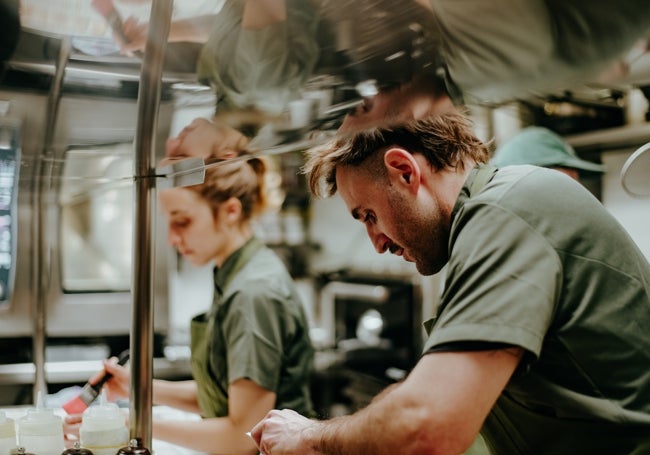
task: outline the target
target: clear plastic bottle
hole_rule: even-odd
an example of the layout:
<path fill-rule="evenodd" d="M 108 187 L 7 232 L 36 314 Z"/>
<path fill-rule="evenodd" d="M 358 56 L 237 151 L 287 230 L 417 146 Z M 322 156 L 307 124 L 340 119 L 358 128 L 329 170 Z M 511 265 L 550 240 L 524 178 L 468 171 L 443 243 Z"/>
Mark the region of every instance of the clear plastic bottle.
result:
<path fill-rule="evenodd" d="M 36 407 L 28 410 L 26 415 L 18 420 L 18 444 L 26 449 L 26 451 L 39 455 L 60 455 L 64 449 L 63 420 L 60 416 L 55 415 L 53 409 L 44 407 L 42 403 L 42 395 L 39 391 Z"/>
<path fill-rule="evenodd" d="M 117 405 L 113 403 L 106 403 L 105 394 L 102 393 L 99 404 L 88 407 L 84 412 L 82 418 L 82 423 L 80 429 L 80 438 L 81 446 L 92 451 L 94 455 L 115 455 L 119 449 L 127 445 L 129 441 L 129 433 L 126 427 L 125 418 Z"/>
<path fill-rule="evenodd" d="M 4 411 L 0 411 L 0 455 L 9 455 L 11 451 L 17 448 L 17 441 L 15 427 L 15 423 L 13 419 L 7 417 Z"/>

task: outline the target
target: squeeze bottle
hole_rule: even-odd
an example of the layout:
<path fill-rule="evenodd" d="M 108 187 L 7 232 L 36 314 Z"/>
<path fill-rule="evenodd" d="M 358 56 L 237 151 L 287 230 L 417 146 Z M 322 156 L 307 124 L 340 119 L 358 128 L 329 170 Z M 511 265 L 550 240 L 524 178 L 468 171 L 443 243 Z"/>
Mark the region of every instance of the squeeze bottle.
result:
<path fill-rule="evenodd" d="M 99 404 L 89 406 L 84 412 L 82 416 L 82 423 L 80 429 L 80 438 L 81 446 L 92 451 L 94 455 L 115 455 L 119 449 L 128 444 L 129 440 L 129 432 L 126 425 L 124 416 L 116 404 L 106 402 L 105 394 L 103 391 L 100 397 Z"/>
<path fill-rule="evenodd" d="M 60 416 L 55 415 L 53 409 L 44 407 L 41 392 L 39 391 L 35 408 L 28 409 L 27 414 L 18 421 L 18 444 L 29 452 L 39 455 L 60 455 L 64 449 L 63 420 Z"/>

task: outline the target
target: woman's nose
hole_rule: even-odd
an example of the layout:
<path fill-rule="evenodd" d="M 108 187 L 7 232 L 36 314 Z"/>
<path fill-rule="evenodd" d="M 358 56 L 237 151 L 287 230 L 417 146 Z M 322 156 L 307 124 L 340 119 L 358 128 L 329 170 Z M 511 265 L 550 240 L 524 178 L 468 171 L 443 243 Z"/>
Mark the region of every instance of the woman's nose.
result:
<path fill-rule="evenodd" d="M 181 237 L 174 230 L 170 229 L 168 235 L 168 242 L 170 245 L 175 247 L 179 244 Z"/>

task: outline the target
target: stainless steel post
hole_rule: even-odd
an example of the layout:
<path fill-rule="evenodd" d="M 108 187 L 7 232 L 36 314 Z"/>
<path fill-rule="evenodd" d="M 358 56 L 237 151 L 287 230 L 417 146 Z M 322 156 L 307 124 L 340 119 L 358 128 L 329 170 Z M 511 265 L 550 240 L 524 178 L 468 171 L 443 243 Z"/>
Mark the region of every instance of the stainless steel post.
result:
<path fill-rule="evenodd" d="M 134 177 L 134 210 L 133 269 L 132 291 L 133 301 L 133 317 L 130 343 L 131 359 L 130 428 L 131 439 L 139 439 L 144 447 L 151 448 L 152 433 L 151 428 L 152 404 L 153 349 L 154 245 L 156 196 L 155 167 L 155 138 L 160 100 L 164 58 L 169 31 L 173 4 L 172 0 L 157 0 L 152 3 L 147 42 L 142 62 L 138 98 L 138 115 L 135 142 Z"/>
<path fill-rule="evenodd" d="M 54 143 L 56 124 L 66 66 L 71 52 L 71 42 L 69 37 L 64 37 L 61 41 L 56 63 L 55 72 L 48 96 L 48 101 L 43 146 L 43 150 L 37 157 L 34 168 L 32 209 L 33 209 L 32 233 L 33 245 L 33 274 L 34 286 L 36 290 L 32 305 L 33 327 L 33 359 L 35 370 L 33 398 L 35 404 L 40 390 L 44 397 L 47 393 L 47 383 L 45 375 L 45 351 L 47 330 L 46 326 L 47 316 L 47 295 L 50 283 L 51 262 L 47 212 L 51 206 L 52 201 L 46 198 L 53 194 L 52 187 L 53 183 L 52 176 L 53 159 L 55 154 Z"/>

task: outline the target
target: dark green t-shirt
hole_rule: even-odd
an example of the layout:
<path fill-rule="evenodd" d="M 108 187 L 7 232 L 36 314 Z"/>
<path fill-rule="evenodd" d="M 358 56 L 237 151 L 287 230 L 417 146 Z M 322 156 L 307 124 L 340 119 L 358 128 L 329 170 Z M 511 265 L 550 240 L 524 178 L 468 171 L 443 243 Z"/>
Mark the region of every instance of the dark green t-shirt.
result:
<path fill-rule="evenodd" d="M 439 26 L 442 57 L 453 82 L 462 91 L 466 101 L 501 102 L 537 94 L 541 91 L 556 91 L 595 81 L 605 69 L 632 49 L 636 41 L 650 33 L 650 8 L 646 0 L 503 0 L 429 0 Z"/>
<path fill-rule="evenodd" d="M 291 408 L 304 415 L 311 416 L 313 412 L 309 388 L 309 381 L 313 360 L 314 351 L 310 341 L 308 324 L 303 305 L 293 282 L 282 261 L 269 249 L 254 238 L 229 257 L 219 269 L 215 269 L 215 294 L 211 311 L 194 319 L 193 324 L 205 324 L 205 328 L 193 342 L 193 372 L 199 388 L 200 403 L 205 416 L 219 417 L 228 415 L 228 384 L 242 378 L 250 379 L 262 387 L 277 393 L 276 408 Z"/>
<path fill-rule="evenodd" d="M 481 192 L 468 198 L 468 181 L 455 206 L 449 245 L 450 258 L 442 301 L 424 350 L 459 342 L 483 342 L 521 346 L 527 354 L 488 418 L 481 433 L 496 454 L 523 454 L 630 453 L 643 442 L 650 444 L 650 265 L 628 234 L 600 202 L 577 182 L 556 171 L 530 166 L 511 166 L 498 171 Z"/>
<path fill-rule="evenodd" d="M 200 54 L 197 69 L 199 80 L 214 87 L 220 100 L 226 107 L 237 108 L 252 106 L 273 114 L 281 114 L 289 101 L 299 96 L 299 90 L 312 74 L 319 57 L 319 45 L 316 39 L 319 17 L 310 0 L 287 0 L 287 20 L 256 30 L 244 30 L 241 25 L 244 0 L 226 1 L 216 17 L 210 34 Z"/>

